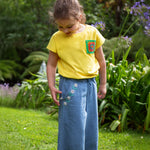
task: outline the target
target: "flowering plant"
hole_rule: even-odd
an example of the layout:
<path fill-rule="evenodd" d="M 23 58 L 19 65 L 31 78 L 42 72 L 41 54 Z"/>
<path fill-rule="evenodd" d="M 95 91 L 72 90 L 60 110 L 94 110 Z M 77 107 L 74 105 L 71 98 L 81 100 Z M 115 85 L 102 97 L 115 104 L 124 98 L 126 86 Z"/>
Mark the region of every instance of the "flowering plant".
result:
<path fill-rule="evenodd" d="M 93 26 L 101 30 L 102 31 L 106 30 L 105 29 L 105 23 L 101 21 L 99 22 L 94 23 L 96 24 L 91 24 L 91 26 Z"/>
<path fill-rule="evenodd" d="M 138 17 L 140 25 L 141 25 L 141 23 L 144 28 L 144 33 L 148 36 L 150 36 L 150 6 L 149 6 L 145 4 L 144 5 L 144 0 L 139 1 L 141 2 L 135 2 L 135 4 L 131 7 L 130 14 L 132 14 L 136 17 Z"/>

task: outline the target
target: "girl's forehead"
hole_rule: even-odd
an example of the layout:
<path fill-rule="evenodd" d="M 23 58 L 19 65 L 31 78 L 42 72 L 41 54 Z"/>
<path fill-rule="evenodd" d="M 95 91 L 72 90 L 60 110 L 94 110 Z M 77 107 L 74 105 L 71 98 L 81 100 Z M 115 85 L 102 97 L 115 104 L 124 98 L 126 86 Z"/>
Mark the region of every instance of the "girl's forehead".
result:
<path fill-rule="evenodd" d="M 56 20 L 56 24 L 63 26 L 65 26 L 73 24 L 78 20 L 72 19 L 58 19 L 60 20 Z"/>

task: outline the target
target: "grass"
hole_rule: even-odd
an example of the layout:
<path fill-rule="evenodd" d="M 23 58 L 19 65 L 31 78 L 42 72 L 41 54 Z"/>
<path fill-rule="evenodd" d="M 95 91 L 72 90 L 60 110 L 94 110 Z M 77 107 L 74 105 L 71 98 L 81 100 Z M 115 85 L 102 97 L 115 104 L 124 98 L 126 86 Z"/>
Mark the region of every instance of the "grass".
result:
<path fill-rule="evenodd" d="M 149 150 L 150 148 L 150 135 L 146 134 L 141 134 L 136 132 L 130 131 L 122 133 L 115 133 L 108 131 L 100 130 L 99 142 L 100 150 Z"/>
<path fill-rule="evenodd" d="M 31 110 L 15 109 L 3 107 L 0 107 L 0 150 L 57 150 L 57 141 L 58 127 L 57 116 L 50 117 L 44 112 Z M 99 138 L 99 150 L 149 150 L 150 148 L 150 135 L 148 134 L 144 134 L 131 131 L 122 133 L 112 132 L 108 131 L 104 129 L 100 129 Z"/>
<path fill-rule="evenodd" d="M 0 106 L 11 107 L 15 106 L 14 105 L 14 99 L 13 99 L 10 97 L 5 97 L 7 96 L 3 97 L 0 96 Z"/>
<path fill-rule="evenodd" d="M 51 118 L 43 112 L 30 110 L 22 110 L 7 108 L 1 107 L 0 110 L 0 150 L 56 150 L 57 142 L 57 132 L 58 125 L 57 121 L 55 117 Z"/>

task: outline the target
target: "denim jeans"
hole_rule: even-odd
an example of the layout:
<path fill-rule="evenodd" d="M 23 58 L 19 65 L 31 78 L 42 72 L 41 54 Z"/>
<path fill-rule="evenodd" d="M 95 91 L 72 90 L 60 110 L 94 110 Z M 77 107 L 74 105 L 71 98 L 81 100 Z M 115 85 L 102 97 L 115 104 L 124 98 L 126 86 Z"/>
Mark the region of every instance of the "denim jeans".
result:
<path fill-rule="evenodd" d="M 59 88 L 62 93 L 61 95 L 60 93 L 59 119 L 59 123 L 58 144 L 58 150 L 97 150 L 98 148 L 98 121 L 97 102 L 97 85 L 95 79 L 96 78 L 86 79 L 78 79 L 80 80 L 72 79 L 65 78 L 61 76 L 60 77 Z"/>

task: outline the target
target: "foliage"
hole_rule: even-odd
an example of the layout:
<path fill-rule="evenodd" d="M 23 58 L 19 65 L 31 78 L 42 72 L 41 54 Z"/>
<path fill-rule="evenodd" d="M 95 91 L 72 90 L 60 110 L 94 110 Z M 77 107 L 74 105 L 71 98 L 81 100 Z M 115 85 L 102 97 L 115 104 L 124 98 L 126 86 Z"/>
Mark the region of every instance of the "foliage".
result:
<path fill-rule="evenodd" d="M 150 91 L 149 94 L 147 98 L 147 113 L 145 121 L 145 130 L 149 130 L 150 124 Z"/>
<path fill-rule="evenodd" d="M 149 40 L 150 42 L 150 37 L 146 36 L 143 32 L 142 29 L 139 29 L 139 31 L 131 37 L 133 42 L 132 45 L 130 56 L 132 59 L 132 61 L 138 49 L 142 48 L 145 53 L 149 59 L 150 57 L 150 44 Z"/>
<path fill-rule="evenodd" d="M 112 51 L 112 55 L 107 60 L 107 78 L 108 82 L 107 87 L 107 94 L 105 99 L 99 101 L 99 116 L 100 124 L 104 126 L 110 125 L 111 129 L 115 131 L 118 127 L 118 131 L 123 131 L 129 128 L 137 129 L 142 130 L 146 129 L 148 132 L 150 123 L 149 116 L 149 106 L 150 76 L 150 66 L 149 61 L 146 56 L 140 48 L 135 57 L 137 61 L 128 64 L 127 58 L 130 51 L 130 46 L 124 55 L 122 59 L 117 63 L 114 55 L 114 51 Z M 38 108 L 45 107 L 49 105 L 52 108 L 50 113 L 54 114 L 58 111 L 58 107 L 54 105 L 54 104 L 49 94 L 49 90 L 47 82 L 46 73 L 46 67 L 44 62 L 40 69 L 41 71 L 37 75 L 31 74 L 37 78 L 33 80 L 28 80 L 22 84 L 21 89 L 16 99 L 16 103 L 17 107 L 34 108 Z M 58 85 L 59 77 L 57 76 L 56 85 L 58 89 Z"/>
<path fill-rule="evenodd" d="M 138 2 L 137 3 L 136 1 L 132 7 L 127 9 L 128 15 L 126 17 L 123 25 L 119 35 L 123 34 L 122 33 L 122 31 L 126 25 L 127 21 L 128 21 L 129 13 L 133 16 L 132 17 L 133 22 L 125 32 L 123 35 L 129 34 L 129 30 L 131 33 L 131 28 L 133 28 L 133 26 L 135 23 L 138 27 L 139 28 L 135 34 L 133 35 L 132 36 L 133 43 L 132 48 L 131 59 L 135 55 L 136 51 L 142 47 L 143 48 L 145 52 L 149 59 L 150 57 L 150 45 L 148 41 L 150 40 L 150 22 L 150 17 L 149 19 L 150 12 L 149 8 L 150 2 L 149 4 L 147 3 L 146 5 L 146 1 L 142 0 Z"/>
<path fill-rule="evenodd" d="M 107 62 L 107 78 L 108 82 L 107 89 L 107 94 L 104 100 L 99 100 L 99 102 L 100 124 L 105 126 L 106 125 L 110 124 L 110 122 L 112 122 L 111 126 L 110 126 L 112 130 L 115 130 L 118 126 L 118 131 L 122 131 L 128 128 L 143 130 L 145 129 L 144 122 L 145 124 L 145 116 L 150 114 L 149 113 L 149 109 L 145 109 L 148 107 L 148 97 L 150 89 L 150 66 L 149 61 L 143 53 L 143 60 L 138 61 L 128 64 L 127 57 L 130 49 L 129 48 L 125 55 L 124 53 L 123 59 L 118 62 L 117 64 L 115 63 L 114 52 L 112 52 L 112 58 L 109 58 Z M 136 53 L 136 58 L 141 57 L 141 49 Z"/>
<path fill-rule="evenodd" d="M 113 50 L 115 54 L 115 58 L 117 61 L 122 59 L 123 55 L 126 53 L 127 49 L 131 46 L 131 48 L 130 52 L 128 56 L 128 61 L 131 62 L 135 60 L 135 56 L 138 50 L 141 49 L 145 53 L 148 58 L 150 58 L 150 44 L 149 40 L 150 40 L 148 37 L 146 37 L 142 31 L 140 31 L 136 33 L 136 34 L 129 38 L 128 36 L 122 37 L 124 36 L 118 37 L 114 37 L 110 39 L 106 39 L 106 40 L 103 46 L 105 57 L 108 58 L 111 54 Z"/>
<path fill-rule="evenodd" d="M 124 20 L 118 37 L 114 37 L 109 40 L 106 40 L 105 44 L 104 45 L 104 49 L 106 52 L 106 57 L 113 49 L 115 52 L 115 58 L 116 56 L 119 60 L 120 58 L 120 54 L 122 57 L 122 55 L 127 47 L 127 46 L 132 44 L 131 51 L 129 57 L 130 61 L 134 61 L 134 57 L 138 49 L 139 49 L 142 47 L 149 59 L 150 57 L 150 45 L 148 41 L 150 40 L 149 33 L 149 21 L 150 23 L 149 16 L 150 12 L 149 11 L 149 6 L 143 3 L 145 1 L 141 0 L 141 2 L 135 2 L 135 3 L 131 8 L 127 7 L 125 9 L 127 12 L 127 14 Z M 121 41 L 121 37 L 123 36 L 129 37 L 125 35 L 130 35 L 130 33 L 135 24 L 138 28 L 134 35 L 132 33 L 132 36 L 130 37 L 131 40 L 128 39 L 130 38 L 125 39 L 127 41 L 122 43 Z M 132 18 L 133 22 L 130 25 L 130 26 L 127 26 L 131 14 L 133 15 Z M 130 44 L 127 43 L 130 42 Z M 128 27 L 127 29 L 126 26 Z M 145 35 L 146 33 L 146 37 Z"/>
<path fill-rule="evenodd" d="M 145 130 L 149 130 L 150 121 L 149 120 L 150 109 L 149 100 L 149 78 L 150 74 L 149 67 L 149 61 L 146 56 L 150 57 L 149 44 L 149 38 L 144 35 L 143 31 L 149 29 L 147 23 L 148 21 L 141 20 L 130 12 L 131 10 L 136 11 L 138 7 L 140 7 L 139 3 L 135 3 L 136 7 L 129 8 L 134 4 L 128 0 L 122 1 L 123 5 L 120 8 L 119 16 L 116 16 L 117 12 L 116 5 L 118 1 L 112 0 L 102 1 L 104 0 L 98 0 L 88 1 L 81 0 L 87 16 L 87 23 L 91 24 L 95 24 L 107 40 L 104 45 L 104 49 L 107 60 L 107 74 L 108 84 L 107 86 L 108 90 L 106 98 L 103 100 L 99 100 L 99 116 L 101 125 L 106 126 L 110 126 L 112 130 L 118 129 L 120 131 L 130 128 Z M 52 33 L 56 32 L 56 28 L 48 18 L 48 9 L 51 13 L 54 1 L 40 0 L 32 1 L 26 0 L 12 1 L 14 0 L 4 1 L 0 0 L 0 36 L 1 34 L 0 43 L 0 80 L 10 79 L 14 82 L 14 78 L 19 79 L 26 77 L 30 73 L 33 78 L 23 82 L 19 92 L 14 102 L 17 107 L 34 108 L 39 108 L 51 105 L 53 113 L 58 112 L 58 107 L 54 105 L 50 95 L 47 83 L 46 72 L 37 72 L 43 59 L 46 63 L 48 56 L 46 46 Z M 139 20 L 142 21 L 142 25 L 146 24 L 146 28 L 140 27 Z M 134 62 L 128 64 L 127 57 Z M 148 16 L 146 8 L 146 11 L 144 17 Z M 120 22 L 118 27 L 116 20 Z M 57 75 L 57 81 L 60 79 Z M 144 7 L 149 9 L 145 4 Z M 144 2 L 148 5 L 148 1 Z"/>
<path fill-rule="evenodd" d="M 12 87 L 8 86 L 10 85 L 5 83 L 4 84 L 0 84 L 0 104 L 1 106 L 14 107 L 15 106 L 14 103 L 14 98 L 15 100 L 17 93 L 18 95 L 19 89 L 19 84 L 17 84 Z"/>
<path fill-rule="evenodd" d="M 23 61 L 23 62 L 28 64 L 28 68 L 26 69 L 22 75 L 23 77 L 27 75 L 31 72 L 33 73 L 38 72 L 39 69 L 41 64 L 43 61 L 47 62 L 48 58 L 48 53 L 41 51 L 35 51 L 31 53 L 30 54 L 30 55 L 26 57 Z"/>
<path fill-rule="evenodd" d="M 16 78 L 20 76 L 20 70 L 22 70 L 22 65 L 17 64 L 15 61 L 11 60 L 0 60 L 0 80 L 5 81 L 3 80 Z"/>
<path fill-rule="evenodd" d="M 13 53 L 21 58 L 26 56 L 29 52 L 37 50 L 45 50 L 45 48 L 44 44 L 46 44 L 48 40 L 49 36 L 49 34 L 53 32 L 53 27 L 52 29 L 50 24 L 49 26 L 48 17 L 48 10 L 52 1 L 41 0 L 33 1 L 25 1 L 27 0 L 15 1 L 10 0 L 8 1 L 4 1 L 0 0 L 0 9 L 2 12 L 0 15 L 0 19 L 1 25 L 0 23 L 1 43 L 1 53 L 0 58 L 4 59 L 3 55 L 8 58 L 13 56 L 12 55 L 12 50 L 14 51 Z M 7 54 L 7 56 L 2 53 L 2 52 L 9 52 L 10 50 L 11 48 L 11 54 L 9 53 L 10 55 Z M 20 54 L 21 51 L 21 56 Z"/>
<path fill-rule="evenodd" d="M 14 102 L 16 107 L 30 108 L 35 109 L 45 107 L 50 107 L 51 109 L 50 113 L 52 113 L 52 114 L 58 111 L 58 107 L 55 106 L 51 97 L 49 89 L 48 84 L 46 73 L 46 65 L 44 61 L 41 65 L 39 72 L 37 74 L 33 74 L 31 75 L 35 77 L 35 79 L 29 79 L 23 82 L 20 88 L 20 90 Z M 56 81 L 56 85 L 58 89 L 58 83 L 59 77 L 57 74 Z"/>
<path fill-rule="evenodd" d="M 51 0 L 47 1 L 48 0 L 38 0 L 34 1 L 24 0 L 18 0 L 14 1 L 12 0 L 6 1 L 0 0 L 0 36 L 1 34 L 0 43 L 0 60 L 13 60 L 16 64 L 20 64 L 25 68 L 29 68 L 25 73 L 24 70 L 14 70 L 15 73 L 23 74 L 23 76 L 16 76 L 18 77 L 13 76 L 12 82 L 16 82 L 17 79 L 21 80 L 21 77 L 25 78 L 29 74 L 29 70 L 33 69 L 33 66 L 31 69 L 31 61 L 26 61 L 25 64 L 22 60 L 26 59 L 26 57 L 30 57 L 30 53 L 37 51 L 42 51 L 47 53 L 46 46 L 48 42 L 50 37 L 56 30 L 56 28 L 51 19 L 49 19 L 48 12 L 49 10 L 51 16 L 52 11 L 52 7 L 55 1 Z M 105 23 L 105 30 L 101 31 L 105 38 L 110 39 L 119 35 L 120 31 L 124 34 L 128 29 L 130 27 L 128 34 L 128 37 L 132 35 L 137 31 L 139 27 L 137 23 L 131 26 L 135 19 L 134 15 L 129 13 L 130 11 L 130 7 L 134 4 L 128 0 L 121 0 L 122 4 L 118 4 L 118 1 L 112 0 L 106 0 L 108 1 L 100 0 L 80 0 L 84 7 L 85 12 L 87 17 L 87 24 L 93 24 L 96 22 L 101 22 Z M 34 62 L 36 65 L 32 73 L 36 73 L 41 62 Z M 135 45 L 140 43 L 135 42 L 134 47 L 140 47 Z M 120 8 L 118 13 L 116 5 Z M 146 48 L 147 53 L 150 50 Z M 119 24 L 118 26 L 117 20 L 119 20 Z M 124 20 L 127 22 L 124 25 Z M 147 4 L 148 6 L 148 2 L 144 2 Z M 5 80 L 7 81 L 7 77 Z"/>
<path fill-rule="evenodd" d="M 48 10 L 49 10 L 51 5 L 49 4 L 53 4 L 53 1 L 41 0 L 33 1 L 23 0 L 15 1 L 11 0 L 7 1 L 0 0 L 0 36 L 1 34 L 0 43 L 0 59 L 3 60 L 13 60 L 16 64 L 20 64 L 24 67 L 25 67 L 29 64 L 24 64 L 22 60 L 24 60 L 31 52 L 36 51 L 42 51 L 47 52 L 46 48 L 46 44 L 48 43 L 50 36 L 56 29 L 49 21 Z M 18 72 L 16 73 L 22 74 L 24 70 L 18 70 L 15 68 L 13 68 L 15 73 Z M 17 76 L 18 79 L 21 80 L 20 77 L 22 76 Z M 13 79 L 15 79 L 14 76 Z M 7 79 L 6 77 L 5 80 Z"/>
<path fill-rule="evenodd" d="M 37 75 L 33 74 L 31 74 L 37 78 L 33 80 L 27 80 L 23 82 L 20 88 L 20 90 L 15 100 L 16 107 L 33 108 L 33 109 L 41 107 L 48 103 L 51 104 L 49 103 L 49 99 L 48 90 L 49 92 L 46 76 L 46 72 L 45 71 L 41 72 L 38 72 Z M 45 68 L 45 65 L 43 65 L 42 68 Z"/>
<path fill-rule="evenodd" d="M 135 15 L 133 16 L 138 16 L 138 17 L 140 24 L 141 26 L 141 23 L 144 28 L 144 33 L 148 36 L 150 37 L 150 16 L 149 18 L 150 12 L 150 7 L 144 3 L 144 0 L 140 0 L 142 1 L 136 2 L 135 3 L 131 8 L 131 9 L 130 13 L 133 14 Z"/>
<path fill-rule="evenodd" d="M 111 54 L 113 50 L 115 54 L 115 58 L 118 60 L 122 59 L 123 56 L 126 52 L 128 48 L 131 48 L 132 43 L 132 39 L 127 37 L 115 37 L 108 40 L 107 38 L 103 46 L 105 57 L 108 58 Z"/>
<path fill-rule="evenodd" d="M 14 103 L 14 99 L 13 99 L 10 97 L 1 97 L 0 95 L 0 106 L 10 107 L 14 107 L 15 106 Z"/>

